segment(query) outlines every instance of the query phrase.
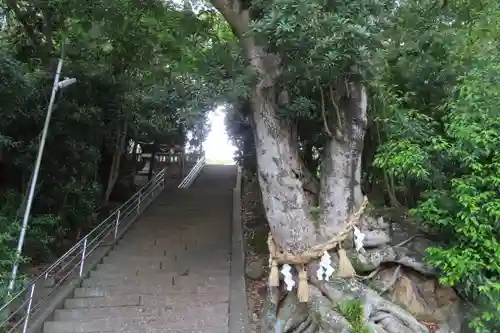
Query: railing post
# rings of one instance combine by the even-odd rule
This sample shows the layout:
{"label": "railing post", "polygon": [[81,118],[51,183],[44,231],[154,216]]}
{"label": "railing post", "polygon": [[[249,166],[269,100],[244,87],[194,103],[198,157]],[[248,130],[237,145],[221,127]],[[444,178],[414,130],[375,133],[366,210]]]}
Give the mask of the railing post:
{"label": "railing post", "polygon": [[120,222],[120,216],[121,210],[119,210],[118,209],[115,223],[114,238],[115,240],[117,237],[119,224]]}
{"label": "railing post", "polygon": [[28,303],[28,305],[24,321],[23,325],[23,329],[22,332],[25,333],[27,332],[30,315],[31,310],[32,306],[33,299],[36,282],[32,284],[30,290],[30,295]]}
{"label": "railing post", "polygon": [[137,216],[140,212],[141,199],[142,195],[142,190],[143,189],[139,190],[138,199],[137,208],[137,212],[136,210]]}
{"label": "railing post", "polygon": [[185,174],[185,168],[186,162],[185,160],[186,156],[184,152],[181,152],[180,155],[180,163],[181,175],[181,179],[183,179]]}
{"label": "railing post", "polygon": [[164,169],[163,176],[162,175],[163,188],[165,188],[167,180],[166,173],[167,175],[167,169]]}
{"label": "railing post", "polygon": [[79,271],[79,276],[81,277],[83,273],[83,269],[85,257],[86,256],[87,244],[87,235],[84,239],[82,254],[81,259]]}
{"label": "railing post", "polygon": [[158,180],[158,174],[157,174],[154,180],[151,185],[152,186],[152,190],[150,192],[150,198],[149,202],[152,202],[156,196]]}

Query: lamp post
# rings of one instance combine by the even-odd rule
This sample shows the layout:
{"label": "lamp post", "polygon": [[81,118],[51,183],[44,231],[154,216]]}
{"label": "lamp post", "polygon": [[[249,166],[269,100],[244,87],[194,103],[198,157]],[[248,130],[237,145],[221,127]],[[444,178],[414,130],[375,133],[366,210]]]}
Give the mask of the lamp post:
{"label": "lamp post", "polygon": [[63,63],[62,53],[57,66],[57,67],[52,90],[45,121],[39,146],[31,181],[29,188],[28,196],[23,218],[22,226],[18,242],[14,263],[12,269],[10,281],[8,287],[9,293],[13,291],[17,274],[20,259],[28,225],[29,218],[34,196],[38,176],[47,136],[52,112],[57,92],[59,89],[63,89],[76,82],[76,78],[67,78],[62,81],[59,81]]}

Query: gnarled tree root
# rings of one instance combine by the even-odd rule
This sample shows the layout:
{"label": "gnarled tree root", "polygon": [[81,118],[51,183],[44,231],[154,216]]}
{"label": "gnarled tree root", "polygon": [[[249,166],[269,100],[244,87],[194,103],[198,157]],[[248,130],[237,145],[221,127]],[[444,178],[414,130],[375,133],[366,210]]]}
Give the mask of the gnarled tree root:
{"label": "gnarled tree root", "polygon": [[[318,281],[313,274],[318,264],[310,264],[308,268],[309,272],[309,291],[310,297],[308,303],[298,303],[296,291],[288,292],[280,288],[268,288],[268,294],[262,318],[262,324],[263,332],[270,333],[361,333],[354,330],[352,323],[338,311],[340,304],[355,300],[362,306],[363,314],[361,320],[365,332],[380,333],[428,333],[429,329],[401,307],[384,298],[380,294],[354,278],[349,279],[333,278],[328,282]],[[385,247],[381,249],[369,250],[350,257],[362,265],[355,268],[365,271],[377,269],[380,264],[392,262],[400,265],[407,266],[427,275],[435,275],[436,271],[412,258],[406,248],[398,247]]]}
{"label": "gnarled tree root", "polygon": [[352,262],[357,273],[370,272],[378,268],[381,264],[392,263],[398,264],[412,269],[424,275],[437,276],[438,272],[436,269],[424,263],[423,258],[418,258],[418,256],[407,248],[398,246],[394,247],[390,246],[384,246],[384,247],[365,250],[359,253],[354,250],[349,251],[348,255]]}
{"label": "gnarled tree root", "polygon": [[429,333],[428,329],[410,314],[398,306],[383,298],[377,293],[354,279],[347,280],[336,278],[329,282],[323,282],[312,279],[310,286],[310,303],[299,303],[294,292],[284,293],[282,299],[277,300],[278,287],[269,291],[263,318],[263,328],[265,333],[282,333],[351,332],[352,327],[350,322],[336,310],[341,303],[356,299],[363,305],[363,321],[368,329],[374,333]]}

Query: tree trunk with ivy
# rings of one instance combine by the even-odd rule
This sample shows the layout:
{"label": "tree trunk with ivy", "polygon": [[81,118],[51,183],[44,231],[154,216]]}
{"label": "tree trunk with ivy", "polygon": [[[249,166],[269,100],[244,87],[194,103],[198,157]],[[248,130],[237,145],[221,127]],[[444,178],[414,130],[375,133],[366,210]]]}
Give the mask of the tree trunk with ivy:
{"label": "tree trunk with ivy", "polygon": [[[282,73],[279,54],[267,53],[250,34],[250,13],[238,1],[212,0],[214,6],[220,11],[239,38],[250,65],[259,76],[251,96],[252,120],[257,156],[258,174],[265,210],[273,238],[278,247],[292,254],[298,255],[315,245],[324,243],[344,229],[347,219],[359,209],[363,199],[361,188],[361,162],[364,138],[367,125],[367,90],[361,79],[351,75],[335,82],[321,94],[327,96],[329,88],[336,91],[336,98],[329,101],[330,107],[323,105],[325,131],[331,136],[323,151],[319,184],[311,176],[299,155],[299,143],[292,124],[278,118],[278,109],[287,91],[279,90],[277,80]],[[381,219],[375,219],[367,210],[356,225],[366,235],[364,248],[359,252],[355,250],[351,240],[343,244],[357,273],[353,278],[343,279],[334,275],[329,283],[316,280],[317,260],[307,265],[310,297],[308,303],[299,303],[296,291],[287,292],[282,285],[278,288],[269,287],[263,318],[263,331],[271,333],[284,332],[346,332],[417,333],[429,332],[428,328],[403,308],[386,299],[364,283],[371,276],[360,278],[372,272],[374,276],[382,264],[393,263],[400,267],[406,267],[425,275],[435,275],[435,271],[418,260],[403,246],[392,246],[388,224]],[[331,252],[334,269],[338,263],[338,257]]]}

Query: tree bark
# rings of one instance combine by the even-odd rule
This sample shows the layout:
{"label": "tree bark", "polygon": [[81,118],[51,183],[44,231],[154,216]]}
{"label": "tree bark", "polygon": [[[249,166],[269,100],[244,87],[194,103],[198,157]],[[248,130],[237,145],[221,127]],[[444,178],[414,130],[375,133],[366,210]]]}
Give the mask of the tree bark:
{"label": "tree bark", "polygon": [[321,193],[320,198],[325,220],[322,226],[321,234],[325,240],[343,229],[348,216],[359,207],[363,198],[361,190],[361,164],[363,145],[367,122],[367,94],[365,86],[360,82],[348,82],[349,91],[344,94],[344,99],[339,105],[345,120],[341,130],[343,134],[342,141],[332,137],[324,152],[321,169]]}
{"label": "tree bark", "polygon": [[103,204],[106,205],[109,203],[110,197],[117,181],[118,180],[122,156],[124,152],[126,143],[128,122],[127,117],[124,118],[123,125],[118,127],[116,137],[116,143],[109,174],[108,179],[106,190],[104,195]]}
{"label": "tree bark", "polygon": [[252,98],[254,135],[256,144],[258,177],[260,185],[266,213],[273,236],[278,244],[283,248],[293,253],[298,253],[308,248],[316,242],[315,226],[311,217],[308,198],[304,190],[301,176],[304,172],[298,157],[298,151],[291,149],[294,145],[291,140],[290,133],[286,127],[276,118],[276,104],[272,98],[273,94],[261,89],[256,89]]}
{"label": "tree bark", "polygon": [[299,157],[297,137],[291,130],[291,126],[277,118],[278,103],[277,97],[281,92],[277,91],[276,82],[282,71],[279,55],[266,52],[263,47],[257,45],[249,30],[249,13],[247,9],[241,9],[241,4],[237,1],[213,0],[213,4],[223,15],[239,37],[248,60],[260,79],[254,88],[251,100],[253,126],[257,156],[258,175],[267,216],[273,236],[278,245],[292,253],[299,253],[320,241],[324,240],[342,229],[349,214],[358,207],[362,199],[360,184],[362,147],[366,124],[367,92],[362,82],[347,82],[348,91],[344,89],[343,99],[339,105],[344,114],[344,140],[340,142],[333,138],[325,150],[319,199],[324,212],[322,221],[319,225],[311,213],[311,201],[309,195],[305,189],[312,178]]}

